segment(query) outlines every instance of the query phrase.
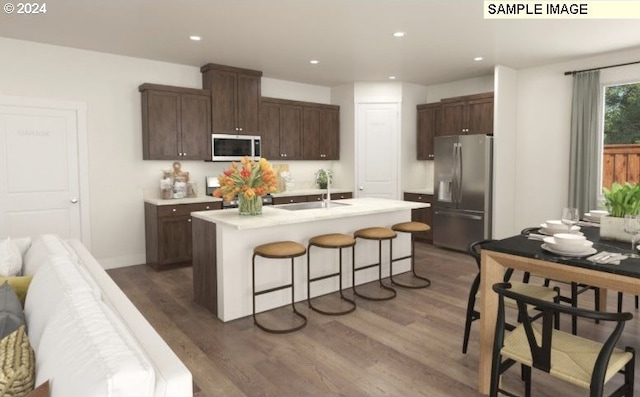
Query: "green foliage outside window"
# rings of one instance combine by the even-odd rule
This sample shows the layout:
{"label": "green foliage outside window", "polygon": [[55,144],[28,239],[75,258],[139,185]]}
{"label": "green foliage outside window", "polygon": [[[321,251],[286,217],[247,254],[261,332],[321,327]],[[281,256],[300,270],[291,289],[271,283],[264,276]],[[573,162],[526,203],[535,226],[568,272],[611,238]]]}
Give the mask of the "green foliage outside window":
{"label": "green foliage outside window", "polygon": [[640,143],[640,83],[636,83],[605,87],[604,144],[625,144]]}

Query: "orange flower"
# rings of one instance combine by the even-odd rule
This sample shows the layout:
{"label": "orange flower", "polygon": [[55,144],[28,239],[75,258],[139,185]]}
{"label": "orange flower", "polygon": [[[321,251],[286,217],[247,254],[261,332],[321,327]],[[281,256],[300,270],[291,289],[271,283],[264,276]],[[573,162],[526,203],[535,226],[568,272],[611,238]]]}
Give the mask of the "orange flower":
{"label": "orange flower", "polygon": [[262,158],[257,162],[244,157],[239,164],[235,162],[219,176],[220,187],[214,191],[214,197],[222,197],[228,201],[232,200],[241,193],[245,198],[249,199],[255,196],[262,196],[277,190],[277,180],[276,175],[270,164],[266,159]]}

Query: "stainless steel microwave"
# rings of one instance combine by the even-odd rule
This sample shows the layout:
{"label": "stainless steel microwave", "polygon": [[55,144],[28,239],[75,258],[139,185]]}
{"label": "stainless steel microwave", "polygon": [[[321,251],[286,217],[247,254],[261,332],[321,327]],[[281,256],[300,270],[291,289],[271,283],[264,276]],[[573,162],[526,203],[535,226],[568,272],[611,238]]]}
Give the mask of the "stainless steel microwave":
{"label": "stainless steel microwave", "polygon": [[261,156],[261,140],[260,136],[239,135],[212,134],[212,161],[238,161],[246,156],[257,161]]}

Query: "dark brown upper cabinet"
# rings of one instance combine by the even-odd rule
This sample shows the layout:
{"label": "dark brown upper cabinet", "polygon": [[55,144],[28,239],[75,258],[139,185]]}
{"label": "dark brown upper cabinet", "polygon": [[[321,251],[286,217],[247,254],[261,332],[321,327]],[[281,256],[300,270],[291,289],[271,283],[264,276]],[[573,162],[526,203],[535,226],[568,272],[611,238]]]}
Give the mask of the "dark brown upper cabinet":
{"label": "dark brown upper cabinet", "polygon": [[145,83],[139,86],[142,98],[143,160],[206,160],[211,159],[211,93],[207,90],[194,89]]}
{"label": "dark brown upper cabinet", "polygon": [[262,141],[262,156],[268,159],[297,160],[302,158],[302,119],[303,107],[294,102],[290,101],[263,97],[261,105],[261,117],[260,121]]}
{"label": "dark brown upper cabinet", "polygon": [[489,134],[493,133],[493,106],[494,94],[492,92],[480,94],[441,99],[442,111],[442,126],[440,135],[481,134]]}
{"label": "dark brown upper cabinet", "polygon": [[304,107],[303,114],[303,156],[305,160],[339,160],[339,140],[340,136],[339,127],[339,106],[318,104],[312,107]]}
{"label": "dark brown upper cabinet", "polygon": [[434,137],[437,136],[441,128],[441,117],[442,107],[440,103],[433,103],[429,104],[425,104],[417,105],[417,160],[434,160]]}
{"label": "dark brown upper cabinet", "polygon": [[203,78],[203,88],[211,91],[211,117],[212,133],[242,135],[259,135],[260,102],[261,94],[261,78],[263,72],[209,63],[201,67]]}

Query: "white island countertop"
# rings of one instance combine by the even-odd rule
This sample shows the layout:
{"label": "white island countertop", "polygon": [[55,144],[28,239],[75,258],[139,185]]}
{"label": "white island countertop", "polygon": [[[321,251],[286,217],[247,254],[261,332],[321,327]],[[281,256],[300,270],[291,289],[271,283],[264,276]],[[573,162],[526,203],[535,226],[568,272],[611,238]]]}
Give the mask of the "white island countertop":
{"label": "white island countertop", "polygon": [[192,217],[197,218],[223,226],[231,227],[239,230],[264,228],[289,224],[309,223],[309,222],[376,214],[428,207],[431,205],[425,203],[375,198],[359,198],[353,199],[333,200],[339,205],[331,208],[324,208],[297,210],[288,210],[274,206],[264,206],[261,215],[251,216],[240,216],[237,209],[192,212]]}

